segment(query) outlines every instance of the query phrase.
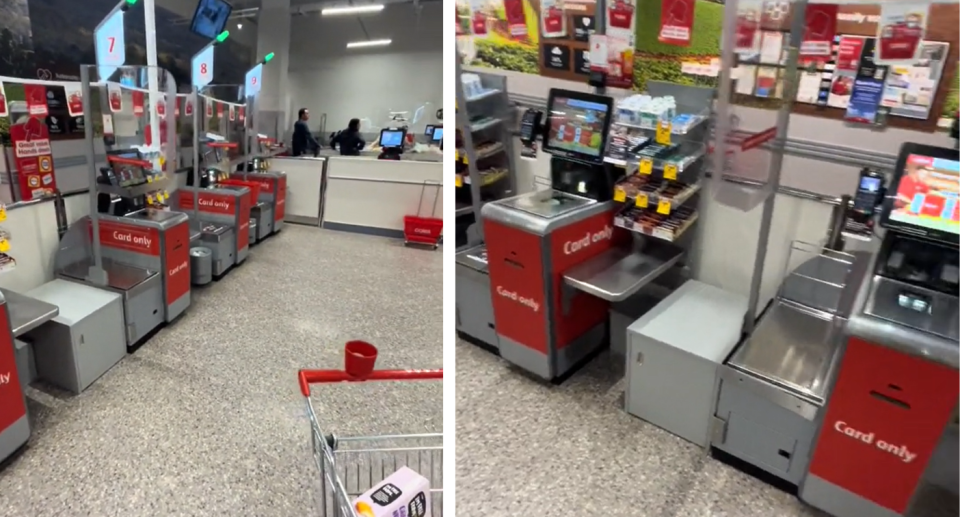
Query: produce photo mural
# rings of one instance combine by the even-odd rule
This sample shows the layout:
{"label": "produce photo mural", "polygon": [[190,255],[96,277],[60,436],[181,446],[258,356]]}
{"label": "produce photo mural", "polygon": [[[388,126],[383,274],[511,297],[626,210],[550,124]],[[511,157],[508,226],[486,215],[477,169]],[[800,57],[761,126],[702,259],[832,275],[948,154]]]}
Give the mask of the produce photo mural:
{"label": "produce photo mural", "polygon": [[[544,46],[563,39],[562,45],[571,47],[574,58],[570,65],[574,74],[587,75],[587,69],[578,69],[576,53],[586,50],[588,37],[593,21],[594,1],[568,1],[562,3],[564,16],[564,38],[544,37],[539,14],[543,4],[559,5],[549,0],[459,0],[457,6],[457,30],[462,52],[466,54],[468,66],[486,67],[516,72],[554,76],[551,71],[542,69],[539,59]],[[644,90],[647,81],[653,80],[687,84],[714,85],[716,79],[708,74],[695,75],[688,72],[691,64],[708,65],[719,58],[719,42],[722,29],[723,4],[705,0],[696,0],[692,38],[689,46],[675,46],[662,43],[658,40],[660,22],[661,0],[638,0],[636,7],[636,48],[633,71],[633,90]],[[517,30],[520,19],[526,30]],[[562,78],[576,79],[568,74],[559,74]],[[515,13],[511,15],[511,9],[522,14],[522,19]],[[568,50],[565,59],[571,59]]]}

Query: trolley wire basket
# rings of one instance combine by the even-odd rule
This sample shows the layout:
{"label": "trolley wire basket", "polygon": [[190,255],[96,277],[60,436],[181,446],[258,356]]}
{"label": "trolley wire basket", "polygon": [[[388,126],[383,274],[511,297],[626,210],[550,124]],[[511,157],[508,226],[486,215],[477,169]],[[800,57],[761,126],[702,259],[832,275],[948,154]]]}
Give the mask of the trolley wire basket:
{"label": "trolley wire basket", "polygon": [[345,345],[345,370],[300,370],[298,375],[301,392],[305,398],[307,415],[310,422],[313,457],[321,477],[322,488],[319,497],[320,515],[324,517],[366,517],[355,508],[354,500],[402,467],[406,466],[428,479],[431,485],[430,510],[424,517],[442,517],[443,443],[442,433],[390,434],[370,436],[341,436],[327,433],[321,423],[311,397],[311,385],[350,382],[442,380],[443,370],[373,370],[377,353],[375,346],[361,341],[351,341]]}

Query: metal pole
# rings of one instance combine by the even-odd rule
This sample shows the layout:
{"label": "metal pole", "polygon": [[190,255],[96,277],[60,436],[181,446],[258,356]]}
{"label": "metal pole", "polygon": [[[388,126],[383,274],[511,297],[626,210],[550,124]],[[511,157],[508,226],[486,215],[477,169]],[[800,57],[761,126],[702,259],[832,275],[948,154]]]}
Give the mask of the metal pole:
{"label": "metal pole", "polygon": [[95,143],[90,84],[90,65],[80,66],[81,80],[81,89],[84,119],[84,130],[86,143],[85,148],[85,156],[88,170],[89,192],[89,213],[92,229],[92,248],[94,263],[88,270],[88,280],[97,285],[106,285],[106,275],[102,267],[102,257],[100,245],[97,176],[97,165],[95,159]]}
{"label": "metal pole", "polygon": [[144,0],[144,11],[146,50],[146,54],[148,69],[148,86],[150,103],[151,107],[149,121],[150,119],[151,133],[157,140],[158,148],[162,139],[159,129],[159,120],[156,108],[159,94],[158,65],[156,42],[156,33],[155,0]]}
{"label": "metal pole", "polygon": [[194,222],[199,225],[199,206],[198,202],[199,196],[200,166],[200,149],[199,151],[200,139],[199,134],[201,129],[199,113],[200,109],[198,91],[194,83],[191,88],[191,94],[194,106],[193,111],[193,124],[194,128],[193,135],[193,185],[187,187],[193,189],[193,210]]}
{"label": "metal pole", "polygon": [[[793,20],[790,33],[790,41],[788,58],[784,70],[788,74],[783,94],[783,102],[777,116],[777,131],[769,169],[768,192],[763,204],[757,247],[754,262],[754,271],[751,283],[748,310],[744,324],[744,332],[750,334],[755,326],[760,293],[776,196],[779,189],[783,157],[783,144],[788,136],[791,102],[795,95],[799,73],[797,68],[799,49],[804,31],[805,12],[807,5],[807,0],[800,0],[794,3]],[[731,11],[736,15],[736,10]]]}

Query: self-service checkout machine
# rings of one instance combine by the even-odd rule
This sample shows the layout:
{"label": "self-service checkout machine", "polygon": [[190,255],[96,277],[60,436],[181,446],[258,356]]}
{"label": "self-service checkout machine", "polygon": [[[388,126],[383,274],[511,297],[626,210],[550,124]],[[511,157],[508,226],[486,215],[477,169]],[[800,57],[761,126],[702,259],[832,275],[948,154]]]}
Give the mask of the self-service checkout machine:
{"label": "self-service checkout machine", "polygon": [[957,515],[958,414],[960,347],[960,309],[958,293],[960,214],[960,155],[957,150],[910,143],[901,148],[891,184],[883,204],[880,224],[886,231],[878,251],[863,262],[862,272],[850,286],[851,313],[837,338],[836,366],[826,380],[828,397],[817,419],[816,437],[812,445],[808,470],[799,487],[802,500],[837,517],[876,517]]}
{"label": "self-service checkout machine", "polygon": [[[137,147],[139,136],[118,134],[119,128],[111,121],[115,132],[103,136],[108,158],[106,166],[96,165],[93,125],[86,125],[86,152],[90,170],[90,215],[75,222],[62,238],[55,259],[55,272],[58,278],[119,294],[122,301],[126,346],[132,349],[164,322],[172,322],[190,306],[189,220],[185,214],[170,211],[167,205],[172,178],[166,171],[175,167],[175,152],[174,124],[165,125],[167,132],[159,140],[167,142],[161,146]],[[129,95],[134,91],[145,91],[148,76],[154,74],[166,95],[153,91],[149,97],[153,103],[166,102],[165,113],[175,113],[175,82],[168,72],[159,68],[123,66],[110,69],[111,75],[98,82],[112,85],[100,88],[101,106],[107,106],[107,91],[117,95]],[[100,119],[100,114],[94,115],[91,101],[92,83],[97,82],[98,67],[81,66],[84,115],[87,120]],[[117,76],[125,79],[122,83],[108,83]]]}
{"label": "self-service checkout machine", "polygon": [[0,292],[0,461],[2,461],[26,444],[30,436],[30,429],[25,399],[22,386],[19,378],[15,350],[9,306]]}
{"label": "self-service checkout machine", "polygon": [[572,288],[565,283],[564,276],[569,270],[609,250],[626,235],[614,227],[615,206],[611,199],[617,172],[603,163],[603,152],[613,112],[613,101],[610,97],[555,89],[551,89],[545,123],[541,125],[539,112],[528,111],[523,120],[522,139],[529,143],[542,136],[543,150],[551,154],[552,188],[485,204],[482,209],[483,233],[486,244],[486,255],[473,260],[486,259],[499,352],[504,359],[544,379],[556,379],[570,372],[604,344],[609,302]]}

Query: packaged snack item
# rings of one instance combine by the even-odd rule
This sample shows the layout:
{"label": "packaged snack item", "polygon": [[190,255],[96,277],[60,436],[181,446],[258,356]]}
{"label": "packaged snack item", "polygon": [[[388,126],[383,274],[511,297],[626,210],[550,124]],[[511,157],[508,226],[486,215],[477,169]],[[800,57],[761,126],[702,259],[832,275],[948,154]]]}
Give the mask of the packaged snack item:
{"label": "packaged snack item", "polygon": [[355,508],[358,514],[363,517],[431,517],[430,484],[428,480],[408,467],[404,466],[375,486],[360,496],[355,502]]}

